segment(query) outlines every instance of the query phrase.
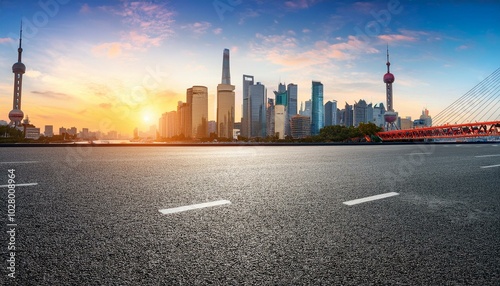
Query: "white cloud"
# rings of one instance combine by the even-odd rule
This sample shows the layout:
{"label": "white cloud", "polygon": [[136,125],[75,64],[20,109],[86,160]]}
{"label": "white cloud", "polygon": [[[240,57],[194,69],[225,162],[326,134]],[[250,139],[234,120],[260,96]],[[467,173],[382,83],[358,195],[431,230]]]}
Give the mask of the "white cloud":
{"label": "white cloud", "polygon": [[0,44],[8,43],[12,43],[14,40],[10,38],[0,38]]}
{"label": "white cloud", "polygon": [[[166,39],[174,33],[171,27],[174,22],[173,17],[176,13],[166,8],[164,4],[151,3],[146,1],[134,2],[123,1],[119,6],[104,6],[99,8],[109,13],[122,17],[122,21],[125,25],[126,29],[121,32],[121,39],[117,41],[102,43],[97,45],[92,48],[92,52],[97,55],[104,55],[110,58],[115,58],[122,55],[128,51],[145,51],[149,48],[158,46]],[[80,11],[90,11],[90,7],[85,3]]]}
{"label": "white cloud", "polygon": [[212,32],[217,35],[221,34],[223,30],[221,29],[223,28],[217,28],[212,31]]}
{"label": "white cloud", "polygon": [[190,31],[194,33],[199,35],[204,34],[208,31],[207,30],[211,28],[212,24],[208,22],[204,21],[205,22],[197,22],[190,24],[182,26],[182,28]]}

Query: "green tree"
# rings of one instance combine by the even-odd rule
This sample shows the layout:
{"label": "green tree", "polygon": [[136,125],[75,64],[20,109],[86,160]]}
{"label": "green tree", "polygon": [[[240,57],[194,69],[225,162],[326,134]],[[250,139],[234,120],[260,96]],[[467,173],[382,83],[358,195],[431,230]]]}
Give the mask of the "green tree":
{"label": "green tree", "polygon": [[374,135],[379,132],[383,129],[379,127],[374,124],[375,123],[370,122],[368,123],[360,123],[358,127],[358,128],[362,135]]}

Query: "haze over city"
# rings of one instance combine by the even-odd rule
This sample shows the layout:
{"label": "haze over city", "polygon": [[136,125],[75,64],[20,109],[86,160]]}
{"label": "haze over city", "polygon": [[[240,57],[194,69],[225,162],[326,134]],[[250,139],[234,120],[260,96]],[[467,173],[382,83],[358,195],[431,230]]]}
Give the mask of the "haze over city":
{"label": "haze over city", "polygon": [[61,0],[42,1],[0,1],[0,16],[2,20],[0,35],[0,120],[8,121],[8,114],[12,107],[12,64],[16,61],[20,22],[23,22],[23,62],[27,68],[23,83],[23,111],[35,125],[74,126],[93,130],[114,129],[129,135],[135,126],[144,131],[157,122],[162,113],[175,109],[178,101],[185,100],[187,88],[197,85],[208,86],[209,102],[209,120],[215,120],[216,88],[221,79],[221,65],[222,49],[229,48],[231,52],[231,81],[236,87],[236,122],[241,118],[242,92],[242,74],[249,74],[267,87],[267,94],[269,98],[280,82],[298,84],[298,103],[311,99],[311,80],[318,80],[324,84],[324,101],[337,100],[340,106],[362,99],[374,103],[385,102],[385,89],[382,77],[386,71],[386,45],[391,49],[391,71],[395,74],[394,91],[394,107],[402,117],[418,118],[423,108],[429,109],[432,115],[442,110],[498,68],[499,20],[500,3],[493,1],[439,1],[372,1],[368,2],[299,0],[295,1],[95,1],[81,2]]}

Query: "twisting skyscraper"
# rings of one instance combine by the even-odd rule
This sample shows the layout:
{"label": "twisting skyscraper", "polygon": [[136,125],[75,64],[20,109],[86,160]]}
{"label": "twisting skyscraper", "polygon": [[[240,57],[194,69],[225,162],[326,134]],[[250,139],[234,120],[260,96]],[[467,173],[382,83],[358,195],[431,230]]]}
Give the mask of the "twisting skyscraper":
{"label": "twisting skyscraper", "polygon": [[22,52],[23,50],[21,46],[22,40],[22,27],[21,25],[18,53],[18,61],[12,66],[12,70],[14,74],[14,84],[13,105],[13,109],[9,113],[10,124],[13,126],[20,126],[21,122],[24,117],[24,114],[21,109],[22,84],[22,77],[26,70],[25,65],[21,62]]}
{"label": "twisting skyscraper", "polygon": [[217,87],[217,136],[232,139],[233,135],[234,122],[235,98],[235,86],[231,85],[230,74],[229,51],[228,49],[224,49],[223,55],[222,76],[221,83]]}

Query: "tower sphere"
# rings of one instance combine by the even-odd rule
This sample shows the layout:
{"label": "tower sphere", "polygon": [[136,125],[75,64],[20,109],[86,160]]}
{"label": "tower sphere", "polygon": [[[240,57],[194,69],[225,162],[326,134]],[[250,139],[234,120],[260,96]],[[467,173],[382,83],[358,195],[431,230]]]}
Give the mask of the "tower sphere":
{"label": "tower sphere", "polygon": [[21,62],[16,62],[12,67],[12,69],[13,73],[17,73],[24,74],[26,70],[26,66]]}
{"label": "tower sphere", "polygon": [[386,112],[385,112],[384,116],[385,122],[392,123],[396,121],[398,117],[398,114],[395,112],[388,111]]}
{"label": "tower sphere", "polygon": [[383,79],[384,83],[393,83],[395,79],[394,75],[392,73],[388,72],[384,75]]}
{"label": "tower sphere", "polygon": [[17,109],[14,109],[9,112],[9,119],[14,122],[19,122],[24,118],[24,114],[21,110]]}

